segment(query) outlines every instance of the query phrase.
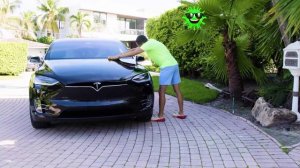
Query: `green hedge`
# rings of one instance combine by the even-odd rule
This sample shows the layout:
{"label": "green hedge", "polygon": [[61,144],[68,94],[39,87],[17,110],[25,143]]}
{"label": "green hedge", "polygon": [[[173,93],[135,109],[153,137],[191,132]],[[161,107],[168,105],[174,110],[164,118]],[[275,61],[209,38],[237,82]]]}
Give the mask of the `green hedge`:
{"label": "green hedge", "polygon": [[54,40],[53,37],[49,36],[44,36],[37,39],[37,41],[41,43],[47,44],[51,44],[53,41]]}
{"label": "green hedge", "polygon": [[[212,49],[213,41],[208,41],[205,43],[193,40],[185,45],[181,46],[177,40],[178,33],[179,33],[183,30],[187,29],[182,18],[186,10],[186,7],[181,6],[176,9],[170,10],[160,16],[161,17],[148,19],[146,28],[147,34],[149,38],[153,38],[165,44],[178,62],[182,73],[191,75],[197,73],[198,70],[203,66],[201,61],[205,56],[209,55]],[[215,36],[210,32],[212,34],[211,37]]]}
{"label": "green hedge", "polygon": [[0,42],[0,75],[17,75],[24,71],[26,67],[27,62],[27,58],[28,48],[27,44],[23,43],[11,42]]}

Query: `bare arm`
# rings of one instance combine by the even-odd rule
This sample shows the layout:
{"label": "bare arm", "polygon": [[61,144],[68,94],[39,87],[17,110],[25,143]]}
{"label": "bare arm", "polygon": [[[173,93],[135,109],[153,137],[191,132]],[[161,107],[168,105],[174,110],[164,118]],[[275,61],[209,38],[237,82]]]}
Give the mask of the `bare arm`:
{"label": "bare arm", "polygon": [[108,59],[110,60],[114,60],[127,57],[133,56],[141,53],[145,51],[143,50],[139,47],[136,48],[132,49],[131,49],[124,53],[118,54],[120,55],[113,56],[109,56]]}

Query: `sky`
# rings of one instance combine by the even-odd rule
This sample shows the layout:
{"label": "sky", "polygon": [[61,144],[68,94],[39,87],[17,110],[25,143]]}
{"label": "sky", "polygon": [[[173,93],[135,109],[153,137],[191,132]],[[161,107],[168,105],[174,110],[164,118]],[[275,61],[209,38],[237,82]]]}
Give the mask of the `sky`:
{"label": "sky", "polygon": [[[110,8],[116,11],[119,11],[123,13],[126,12],[132,13],[133,12],[137,12],[142,13],[147,16],[149,17],[153,17],[158,16],[164,12],[168,10],[176,7],[179,5],[178,0],[60,0],[60,6],[80,5],[81,6],[91,6],[95,9],[99,8],[99,9],[104,6],[107,8]],[[20,11],[27,11],[29,10],[38,12],[37,11],[38,0],[21,0],[21,6],[19,10]]]}

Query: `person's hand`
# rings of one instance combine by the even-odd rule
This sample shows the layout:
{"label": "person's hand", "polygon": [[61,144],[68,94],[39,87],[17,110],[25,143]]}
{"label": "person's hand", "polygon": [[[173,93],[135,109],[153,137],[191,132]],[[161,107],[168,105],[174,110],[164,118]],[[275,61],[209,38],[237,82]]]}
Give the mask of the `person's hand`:
{"label": "person's hand", "polygon": [[108,60],[118,60],[119,58],[119,56],[110,56],[109,55]]}

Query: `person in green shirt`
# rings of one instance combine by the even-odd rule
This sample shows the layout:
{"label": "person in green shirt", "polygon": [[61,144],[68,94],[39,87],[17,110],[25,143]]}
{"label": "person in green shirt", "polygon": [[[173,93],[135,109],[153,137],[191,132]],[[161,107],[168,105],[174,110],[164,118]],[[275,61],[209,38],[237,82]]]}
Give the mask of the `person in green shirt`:
{"label": "person in green shirt", "polygon": [[182,119],[187,118],[183,111],[183,97],[181,93],[179,85],[181,81],[179,71],[178,63],[164,44],[154,39],[147,39],[147,37],[143,35],[139,35],[136,40],[138,47],[130,50],[126,52],[119,55],[113,56],[108,57],[109,60],[116,60],[121,58],[128,57],[139,54],[145,52],[150,60],[154,63],[160,67],[159,88],[159,110],[158,117],[153,117],[151,121],[164,122],[165,120],[164,113],[164,109],[166,101],[165,94],[168,85],[172,85],[177,97],[178,102],[179,110],[178,114],[173,114],[174,117]]}

